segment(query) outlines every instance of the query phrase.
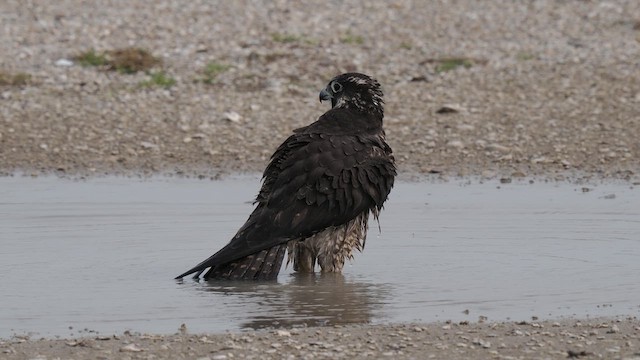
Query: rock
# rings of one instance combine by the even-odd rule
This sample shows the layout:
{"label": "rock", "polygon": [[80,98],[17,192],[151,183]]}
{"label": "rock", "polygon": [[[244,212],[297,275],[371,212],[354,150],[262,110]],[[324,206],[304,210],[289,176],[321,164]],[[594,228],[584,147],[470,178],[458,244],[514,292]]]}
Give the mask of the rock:
{"label": "rock", "polygon": [[154,144],[150,142],[142,141],[140,144],[143,149],[148,149],[157,150],[159,149],[158,145]]}
{"label": "rock", "polygon": [[511,148],[495,143],[490,143],[492,144],[487,145],[485,149],[489,151],[496,151],[505,153],[511,151]]}
{"label": "rock", "polygon": [[453,148],[457,149],[461,149],[464,148],[464,144],[462,141],[458,140],[452,140],[447,143],[447,146]]}
{"label": "rock", "polygon": [[459,107],[455,105],[444,105],[437,110],[436,109],[436,114],[447,114],[458,113],[461,111],[460,107]]}
{"label": "rock", "polygon": [[141,352],[144,350],[132,343],[122,347],[118,350],[121,352]]}
{"label": "rock", "polygon": [[478,345],[486,349],[491,347],[491,343],[482,339],[478,338],[474,338],[472,342],[474,345]]}
{"label": "rock", "polygon": [[238,123],[241,119],[242,118],[241,115],[236,112],[232,111],[228,112],[223,113],[223,119],[224,119],[231,122]]}
{"label": "rock", "polygon": [[55,66],[64,67],[69,67],[74,65],[73,61],[67,59],[61,58],[63,59],[60,59],[55,62]]}
{"label": "rock", "polygon": [[611,329],[606,332],[608,333],[616,333],[620,332],[620,330],[618,326],[614,324],[611,328]]}

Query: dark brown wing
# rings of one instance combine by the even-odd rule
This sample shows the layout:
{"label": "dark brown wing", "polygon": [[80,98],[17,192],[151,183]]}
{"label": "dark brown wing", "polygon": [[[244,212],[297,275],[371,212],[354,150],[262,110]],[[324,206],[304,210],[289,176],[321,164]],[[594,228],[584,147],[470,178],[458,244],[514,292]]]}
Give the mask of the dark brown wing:
{"label": "dark brown wing", "polygon": [[[381,124],[376,128],[370,128],[371,120],[354,116],[347,120],[342,117],[352,115],[343,111],[331,110],[309,127],[300,129],[286,140],[275,152],[270,163],[265,171],[263,185],[257,198],[257,207],[247,221],[230,242],[218,252],[178,278],[212,267],[208,274],[241,272],[246,268],[256,267],[254,259],[250,260],[245,258],[294,239],[307,237],[330,226],[345,224],[366,210],[381,208],[392,187],[396,172],[390,147],[385,143]],[[369,126],[352,126],[359,121]],[[347,131],[344,127],[345,123],[351,125]],[[244,273],[240,278],[248,278]]]}

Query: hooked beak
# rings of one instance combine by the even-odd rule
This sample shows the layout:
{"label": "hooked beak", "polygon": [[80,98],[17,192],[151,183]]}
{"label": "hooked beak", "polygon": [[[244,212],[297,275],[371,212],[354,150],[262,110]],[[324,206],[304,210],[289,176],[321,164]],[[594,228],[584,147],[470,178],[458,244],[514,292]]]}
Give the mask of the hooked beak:
{"label": "hooked beak", "polygon": [[327,89],[323,89],[320,93],[319,96],[320,102],[332,99],[333,97],[333,96]]}

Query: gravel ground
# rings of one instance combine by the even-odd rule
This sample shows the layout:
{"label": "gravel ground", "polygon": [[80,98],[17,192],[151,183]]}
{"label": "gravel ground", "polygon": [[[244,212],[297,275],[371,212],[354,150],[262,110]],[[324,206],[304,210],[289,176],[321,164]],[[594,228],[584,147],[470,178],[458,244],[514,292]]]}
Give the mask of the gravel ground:
{"label": "gravel ground", "polygon": [[[209,176],[231,171],[261,171],[273,150],[292,130],[316,119],[328,106],[318,103],[318,91],[337,73],[356,70],[376,76],[385,87],[387,104],[386,129],[402,173],[439,173],[447,175],[520,176],[575,176],[640,179],[640,4],[637,0],[595,1],[405,1],[381,2],[273,1],[100,1],[41,1],[3,0],[0,4],[0,72],[30,75],[27,85],[0,85],[0,172],[57,173],[66,176],[100,174],[177,174]],[[176,82],[170,87],[148,85],[150,76],[143,71],[132,75],[79,65],[68,60],[87,50],[107,51],[134,46],[146,49],[163,61],[153,72],[162,72]],[[202,81],[207,64],[221,65],[220,75]],[[447,71],[453,57],[465,65]]]}
{"label": "gravel ground", "polygon": [[[587,178],[621,178],[640,183],[640,3],[636,0],[596,1],[583,0],[493,1],[458,0],[370,2],[346,1],[143,1],[47,1],[4,0],[0,2],[0,174],[27,173],[75,176],[172,174],[213,177],[223,173],[262,170],[273,150],[292,130],[316,119],[328,106],[318,103],[317,93],[335,73],[358,70],[377,77],[385,87],[387,106],[386,129],[402,174],[437,173],[446,176],[542,176],[556,179]],[[501,323],[365,326],[209,335],[144,336],[127,334],[111,340],[7,340],[0,342],[1,357],[12,359],[45,358],[289,358],[555,358],[571,357],[640,358],[640,325],[637,319],[608,319],[529,324]],[[130,74],[77,64],[73,57],[92,49],[99,53],[131,47],[145,48],[162,62],[150,71]],[[153,73],[174,81],[154,81]]]}
{"label": "gravel ground", "polygon": [[565,320],[558,322],[522,322],[458,324],[405,324],[401,325],[311,328],[265,331],[254,331],[230,334],[208,334],[190,335],[185,332],[168,336],[133,334],[78,339],[33,341],[26,338],[16,338],[0,342],[0,350],[5,359],[199,359],[203,360],[242,359],[366,359],[377,358],[400,359],[550,359],[573,358],[640,359],[640,319],[619,319]]}

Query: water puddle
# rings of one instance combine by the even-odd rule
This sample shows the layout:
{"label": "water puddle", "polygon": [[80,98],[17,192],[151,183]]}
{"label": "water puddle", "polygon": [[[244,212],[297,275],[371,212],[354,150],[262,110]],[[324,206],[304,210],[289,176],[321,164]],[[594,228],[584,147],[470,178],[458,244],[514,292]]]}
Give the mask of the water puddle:
{"label": "water puddle", "polygon": [[382,234],[373,222],[365,250],[338,276],[295,276],[289,268],[282,271],[277,283],[235,283],[177,282],[171,279],[224,245],[250,213],[260,180],[256,177],[239,177],[215,182],[184,179],[161,179],[145,180],[106,178],[79,182],[49,178],[0,177],[0,339],[27,332],[49,337],[84,335],[88,332],[119,333],[126,329],[143,332],[174,333],[183,322],[192,332],[210,332],[291,325],[310,325],[452,320],[476,321],[481,315],[496,320],[573,316],[640,315],[640,191],[625,184],[610,183],[588,186],[560,183],[528,182],[508,184],[453,181],[445,183],[398,183],[381,217]]}

